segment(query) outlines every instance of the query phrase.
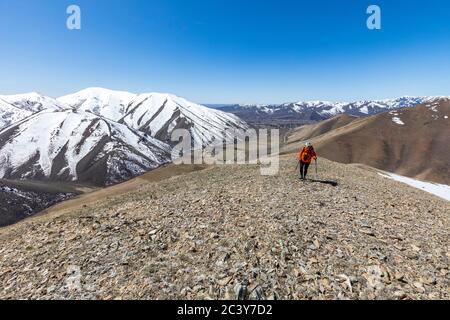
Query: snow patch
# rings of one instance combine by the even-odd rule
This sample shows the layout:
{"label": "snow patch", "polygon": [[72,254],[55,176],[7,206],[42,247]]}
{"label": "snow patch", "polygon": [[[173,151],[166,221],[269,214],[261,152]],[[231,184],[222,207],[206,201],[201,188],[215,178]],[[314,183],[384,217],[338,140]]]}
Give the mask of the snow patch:
{"label": "snow patch", "polygon": [[450,186],[441,184],[437,184],[429,182],[425,182],[418,180],[402,176],[396,174],[390,173],[383,174],[382,172],[378,174],[386,178],[400,182],[429,193],[435,195],[448,201],[450,201]]}
{"label": "snow patch", "polygon": [[368,106],[365,106],[361,108],[360,111],[361,113],[366,114],[367,114],[368,116],[369,112]]}
{"label": "snow patch", "polygon": [[405,123],[398,117],[393,117],[392,120],[393,122],[399,125],[405,125]]}
{"label": "snow patch", "polygon": [[438,112],[437,107],[437,105],[432,105],[434,106],[430,106],[430,110],[433,112],[437,112],[436,113]]}

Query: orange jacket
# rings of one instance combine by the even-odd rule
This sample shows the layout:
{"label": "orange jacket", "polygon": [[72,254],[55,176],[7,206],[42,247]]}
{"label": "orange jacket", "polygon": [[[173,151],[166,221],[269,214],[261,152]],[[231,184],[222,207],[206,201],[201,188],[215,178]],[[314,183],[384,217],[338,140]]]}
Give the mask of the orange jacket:
{"label": "orange jacket", "polygon": [[298,154],[298,160],[303,162],[306,163],[311,163],[312,161],[317,159],[317,156],[313,148],[312,147],[308,148],[309,147],[302,147],[304,148],[300,150]]}

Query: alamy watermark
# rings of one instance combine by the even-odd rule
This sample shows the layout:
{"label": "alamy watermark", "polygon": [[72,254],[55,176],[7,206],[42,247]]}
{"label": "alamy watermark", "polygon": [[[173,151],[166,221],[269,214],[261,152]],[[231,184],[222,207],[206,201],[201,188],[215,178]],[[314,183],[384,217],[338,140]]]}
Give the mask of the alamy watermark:
{"label": "alamy watermark", "polygon": [[369,16],[367,20],[367,28],[370,30],[381,30],[381,10],[380,6],[376,5],[370,5],[367,9],[367,13]]}
{"label": "alamy watermark", "polygon": [[[192,135],[190,130],[182,129],[177,129],[172,132],[171,141],[177,143],[172,152],[172,162],[176,164],[213,164],[217,165],[238,164],[246,164],[261,165],[261,175],[276,175],[279,171],[280,134],[278,129],[269,130],[265,129],[261,129],[257,131],[253,129],[244,130],[234,129],[225,130],[221,136],[215,135],[208,140],[200,138],[201,134]],[[67,16],[66,25],[69,30],[80,30],[82,25],[81,22],[81,8],[77,5],[72,4],[66,8]],[[366,12],[369,16],[366,23],[368,30],[381,30],[381,8],[377,5],[370,5]]]}
{"label": "alamy watermark", "polygon": [[77,5],[71,5],[67,7],[66,12],[69,16],[67,17],[66,24],[67,29],[72,30],[81,30],[81,8]]}
{"label": "alamy watermark", "polygon": [[177,143],[172,150],[172,162],[175,164],[198,164],[221,165],[239,164],[240,165],[260,165],[260,171],[262,175],[275,175],[279,173],[280,134],[278,129],[266,130],[268,129],[259,129],[258,131],[254,129],[226,129],[219,135],[211,136],[207,141],[194,131],[185,129],[177,129],[172,132],[171,138],[172,142]]}
{"label": "alamy watermark", "polygon": [[[67,7],[66,12],[68,16],[66,22],[66,27],[70,30],[81,30],[81,9],[79,5],[72,4]],[[380,30],[382,25],[381,24],[381,10],[380,6],[376,5],[369,5],[365,13],[369,15],[366,22],[366,25],[369,30]]]}
{"label": "alamy watermark", "polygon": [[69,265],[67,268],[65,281],[61,289],[64,291],[73,292],[84,292],[82,291],[91,292],[95,292],[96,288],[95,284],[89,282],[88,277],[84,277],[80,266],[76,265]]}

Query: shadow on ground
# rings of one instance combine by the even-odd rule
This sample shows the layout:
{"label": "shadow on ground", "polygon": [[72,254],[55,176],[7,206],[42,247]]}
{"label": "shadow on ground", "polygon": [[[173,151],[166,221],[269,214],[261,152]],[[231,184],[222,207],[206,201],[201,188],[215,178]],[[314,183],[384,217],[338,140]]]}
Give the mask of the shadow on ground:
{"label": "shadow on ground", "polygon": [[338,182],[336,181],[329,180],[325,180],[311,179],[310,182],[316,183],[320,183],[330,185],[334,187],[337,187],[338,186]]}

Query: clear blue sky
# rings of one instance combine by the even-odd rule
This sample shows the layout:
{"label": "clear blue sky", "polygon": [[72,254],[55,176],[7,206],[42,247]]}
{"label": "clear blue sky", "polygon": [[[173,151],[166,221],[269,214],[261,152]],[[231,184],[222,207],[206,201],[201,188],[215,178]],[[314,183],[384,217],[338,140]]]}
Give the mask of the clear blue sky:
{"label": "clear blue sky", "polygon": [[[58,96],[92,86],[98,86],[135,92],[170,92],[200,103],[274,103],[313,99],[346,100],[385,98],[403,95],[450,95],[450,2],[446,0],[415,1],[411,0],[291,0],[140,0],[38,0],[0,0],[0,94],[9,94],[36,91],[52,96]],[[82,30],[72,32],[66,28],[66,7],[71,4],[80,5],[82,12]],[[378,4],[382,10],[382,31],[371,31],[366,28],[366,9],[371,4]]]}

